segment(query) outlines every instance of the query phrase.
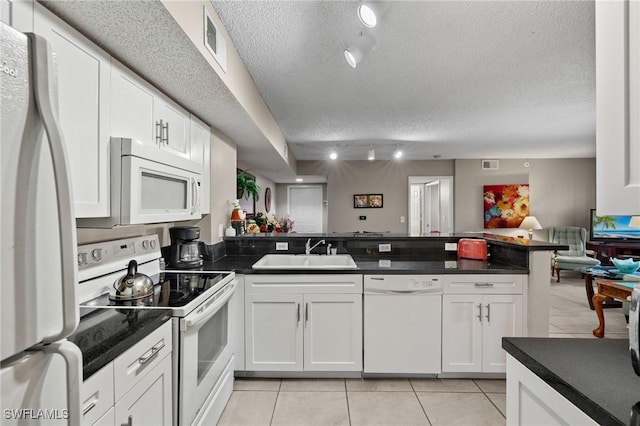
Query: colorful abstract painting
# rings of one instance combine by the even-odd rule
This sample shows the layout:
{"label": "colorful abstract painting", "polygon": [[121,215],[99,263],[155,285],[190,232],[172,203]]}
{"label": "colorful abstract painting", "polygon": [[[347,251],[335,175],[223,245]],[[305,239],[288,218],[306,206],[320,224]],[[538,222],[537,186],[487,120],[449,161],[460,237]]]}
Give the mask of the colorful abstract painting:
{"label": "colorful abstract painting", "polygon": [[525,217],[529,215],[529,184],[511,184],[507,185],[484,185],[484,229],[507,228],[517,228]]}

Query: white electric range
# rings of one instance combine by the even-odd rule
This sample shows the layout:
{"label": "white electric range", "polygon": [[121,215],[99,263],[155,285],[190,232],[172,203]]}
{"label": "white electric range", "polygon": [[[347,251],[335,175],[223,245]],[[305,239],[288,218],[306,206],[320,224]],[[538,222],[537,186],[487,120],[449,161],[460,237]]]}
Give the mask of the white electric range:
{"label": "white electric range", "polygon": [[[78,246],[79,292],[80,306],[125,309],[172,309],[173,347],[174,424],[182,425],[203,424],[216,424],[231,394],[233,386],[233,359],[229,302],[235,290],[237,283],[234,272],[191,270],[181,270],[161,271],[160,266],[161,251],[157,234]],[[138,262],[138,272],[148,275],[154,282],[154,295],[140,299],[127,301],[115,301],[108,297],[116,292],[112,284],[127,272],[127,266],[132,259]]]}

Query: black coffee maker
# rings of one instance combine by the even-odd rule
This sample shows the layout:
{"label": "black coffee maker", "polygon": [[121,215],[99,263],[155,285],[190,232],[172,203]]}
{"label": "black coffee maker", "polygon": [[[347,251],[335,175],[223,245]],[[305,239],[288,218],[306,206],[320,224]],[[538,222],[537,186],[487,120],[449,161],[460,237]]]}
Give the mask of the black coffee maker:
{"label": "black coffee maker", "polygon": [[170,251],[169,266],[173,268],[182,269],[189,269],[203,266],[203,258],[205,250],[204,242],[198,241],[200,234],[200,227],[190,226],[192,227],[174,227],[169,229],[171,242]]}

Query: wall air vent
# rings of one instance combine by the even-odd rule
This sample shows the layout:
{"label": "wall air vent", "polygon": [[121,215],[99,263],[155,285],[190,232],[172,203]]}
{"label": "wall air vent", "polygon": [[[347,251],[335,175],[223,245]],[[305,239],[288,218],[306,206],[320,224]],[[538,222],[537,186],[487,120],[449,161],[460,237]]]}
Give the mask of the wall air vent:
{"label": "wall air vent", "polygon": [[498,170],[499,168],[499,161],[497,160],[482,160],[481,164],[482,170]]}
{"label": "wall air vent", "polygon": [[204,8],[204,45],[226,74],[227,68],[227,62],[226,41],[218,25],[214,21],[206,6]]}

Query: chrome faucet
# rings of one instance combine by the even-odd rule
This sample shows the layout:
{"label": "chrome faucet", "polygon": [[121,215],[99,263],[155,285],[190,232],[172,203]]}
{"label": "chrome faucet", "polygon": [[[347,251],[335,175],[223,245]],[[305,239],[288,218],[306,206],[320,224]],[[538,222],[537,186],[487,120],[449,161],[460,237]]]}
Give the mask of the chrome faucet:
{"label": "chrome faucet", "polygon": [[321,244],[325,244],[325,240],[324,239],[319,241],[312,246],[311,245],[311,239],[308,239],[305,244],[305,254],[308,255],[309,255],[314,248]]}

